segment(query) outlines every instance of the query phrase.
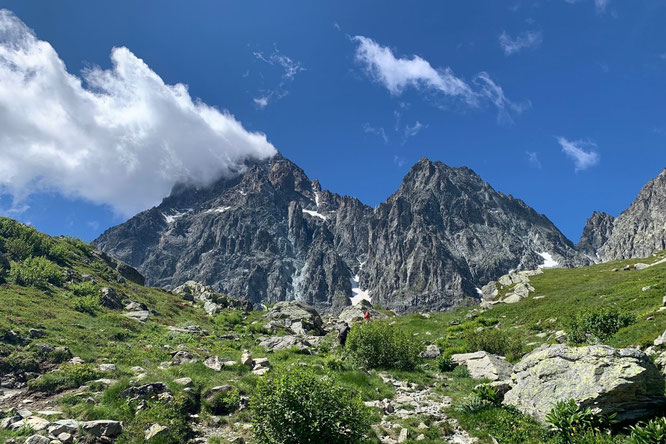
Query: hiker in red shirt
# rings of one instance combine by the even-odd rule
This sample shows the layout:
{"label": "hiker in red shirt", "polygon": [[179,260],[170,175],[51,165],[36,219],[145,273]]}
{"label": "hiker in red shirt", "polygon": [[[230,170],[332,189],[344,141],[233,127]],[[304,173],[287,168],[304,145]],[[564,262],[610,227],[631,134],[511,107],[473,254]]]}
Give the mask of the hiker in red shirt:
{"label": "hiker in red shirt", "polygon": [[363,320],[365,321],[369,321],[370,319],[370,313],[367,311],[366,311],[363,316]]}

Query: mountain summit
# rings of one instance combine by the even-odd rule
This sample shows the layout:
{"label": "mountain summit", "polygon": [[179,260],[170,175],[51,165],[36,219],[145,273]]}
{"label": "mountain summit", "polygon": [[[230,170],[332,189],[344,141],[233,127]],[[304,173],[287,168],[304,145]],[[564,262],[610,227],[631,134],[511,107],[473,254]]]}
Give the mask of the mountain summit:
{"label": "mountain summit", "polygon": [[159,206],[143,212],[102,234],[94,243],[104,251],[136,267],[145,275],[149,284],[173,288],[189,280],[200,281],[234,297],[246,299],[256,304],[298,299],[324,310],[338,311],[353,300],[370,299],[386,308],[404,312],[423,310],[443,310],[478,301],[478,288],[513,269],[580,265],[588,262],[546,217],[536,212],[522,201],[496,191],[469,168],[455,168],[423,158],[412,167],[397,191],[374,210],[357,199],[322,190],[318,181],[311,181],[297,165],[278,154],[266,161],[248,163],[244,172],[233,179],[222,179],[208,188],[179,185]]}

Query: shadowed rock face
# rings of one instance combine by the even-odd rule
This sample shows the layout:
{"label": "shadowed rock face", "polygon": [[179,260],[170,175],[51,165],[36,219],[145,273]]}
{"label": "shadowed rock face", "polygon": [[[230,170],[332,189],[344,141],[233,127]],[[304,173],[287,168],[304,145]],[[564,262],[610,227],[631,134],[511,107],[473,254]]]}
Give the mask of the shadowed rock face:
{"label": "shadowed rock face", "polygon": [[235,178],[221,180],[205,188],[179,186],[158,206],[137,215],[125,223],[108,230],[93,242],[104,251],[134,266],[145,276],[148,284],[173,288],[189,280],[201,282],[232,297],[244,299],[256,304],[298,299],[325,311],[339,311],[350,304],[352,293],[351,276],[358,276],[359,286],[385,307],[399,311],[442,310],[478,300],[477,288],[513,269],[535,268],[545,261],[539,253],[547,253],[563,267],[588,263],[545,216],[538,214],[523,202],[495,191],[469,168],[453,168],[424,159],[418,162],[407,175],[398,191],[374,210],[356,199],[322,190],[317,180],[311,182],[301,169],[280,154],[269,160],[251,163]]}
{"label": "shadowed rock face", "polygon": [[644,186],[631,206],[626,210],[615,220],[611,235],[608,239],[598,250],[599,256],[605,261],[646,257],[666,248],[666,169]]}
{"label": "shadowed rock face", "polygon": [[577,249],[582,252],[597,260],[599,259],[597,253],[610,237],[613,230],[615,218],[605,213],[595,211],[592,216],[588,219],[583,231],[582,235],[577,245]]}

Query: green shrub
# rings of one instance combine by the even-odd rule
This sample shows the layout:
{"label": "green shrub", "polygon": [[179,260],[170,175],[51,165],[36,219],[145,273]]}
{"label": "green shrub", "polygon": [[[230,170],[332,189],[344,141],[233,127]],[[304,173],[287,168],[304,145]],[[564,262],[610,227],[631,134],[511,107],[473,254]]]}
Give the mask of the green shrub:
{"label": "green shrub", "polygon": [[276,444],[321,442],[331,444],[359,443],[364,439],[369,429],[369,413],[358,396],[335,384],[330,376],[316,375],[311,369],[298,367],[287,371],[278,372],[271,377],[259,380],[250,403],[253,428],[258,442]]}
{"label": "green shrub", "polygon": [[34,247],[23,238],[9,238],[5,243],[5,248],[9,255],[14,259],[18,261],[22,261],[33,255],[34,251]]}
{"label": "green shrub", "polygon": [[483,399],[475,393],[472,394],[462,399],[455,407],[456,410],[463,413],[476,413],[484,409],[489,408],[494,406],[494,404],[487,400]]}
{"label": "green shrub", "polygon": [[440,372],[448,372],[453,371],[456,367],[457,366],[452,360],[450,355],[446,354],[442,354],[437,360],[437,366]]}
{"label": "green shrub", "polygon": [[464,366],[459,366],[455,367],[453,371],[451,373],[452,375],[461,378],[470,378],[470,374],[469,370],[466,366],[462,365]]}
{"label": "green shrub", "polygon": [[240,404],[240,395],[237,389],[234,388],[228,391],[221,391],[209,397],[202,403],[205,409],[215,415],[227,415],[237,410]]}
{"label": "green shrub", "polygon": [[401,370],[414,370],[421,362],[420,354],[423,349],[423,344],[395,327],[381,321],[365,322],[353,326],[348,335],[346,346],[346,351],[354,362],[366,368],[393,368]]}
{"label": "green shrub", "polygon": [[666,418],[663,417],[650,420],[646,423],[640,423],[634,426],[630,427],[631,434],[630,435],[630,440],[631,444],[666,444]]}
{"label": "green shrub", "polygon": [[573,399],[566,401],[561,401],[556,404],[546,417],[546,422],[552,425],[553,429],[562,441],[569,443],[573,443],[585,433],[596,434],[603,434],[614,422],[615,415],[608,417],[601,415],[595,415],[589,407],[584,409],[579,406]]}
{"label": "green shrub", "polygon": [[214,321],[217,324],[223,326],[232,327],[243,323],[243,319],[242,312],[238,310],[233,311],[223,312],[215,316]]}
{"label": "green shrub", "polygon": [[465,333],[464,338],[466,345],[467,351],[471,352],[482,351],[498,355],[504,355],[509,361],[513,361],[521,357],[523,353],[523,349],[522,342],[517,337],[498,329],[488,329],[478,332],[470,330]]}
{"label": "green shrub", "polygon": [[481,400],[487,401],[494,405],[498,405],[502,402],[496,391],[490,386],[484,384],[474,389],[474,394],[478,396]]}
{"label": "green shrub", "polygon": [[584,312],[571,321],[566,328],[568,341],[574,344],[580,344],[592,342],[605,342],[621,329],[635,323],[635,316],[610,308]]}
{"label": "green shrub", "polygon": [[82,313],[86,313],[95,316],[100,309],[101,308],[99,298],[98,296],[84,296],[75,298],[72,305],[75,310]]}
{"label": "green shrub", "polygon": [[11,266],[11,274],[16,284],[24,286],[31,286],[43,289],[48,288],[48,284],[61,285],[64,278],[64,276],[59,266],[47,259],[40,257],[31,257],[20,263],[14,262]]}
{"label": "green shrub", "polygon": [[91,296],[98,296],[100,292],[100,288],[95,284],[91,282],[80,282],[82,283],[71,284],[68,288],[74,296],[78,297]]}
{"label": "green shrub", "polygon": [[52,241],[48,248],[48,252],[47,254],[50,259],[58,263],[63,264],[72,259],[73,255],[69,245],[62,241]]}
{"label": "green shrub", "polygon": [[28,382],[28,388],[33,391],[45,392],[50,394],[71,388],[76,388],[89,381],[101,378],[104,375],[91,364],[63,364],[60,369],[54,372],[44,374],[39,377]]}

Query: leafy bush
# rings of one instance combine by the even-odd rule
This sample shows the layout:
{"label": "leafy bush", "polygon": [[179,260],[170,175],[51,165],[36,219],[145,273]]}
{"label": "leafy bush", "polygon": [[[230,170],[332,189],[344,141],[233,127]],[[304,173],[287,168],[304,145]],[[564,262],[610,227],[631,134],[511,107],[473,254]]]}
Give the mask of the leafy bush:
{"label": "leafy bush", "polygon": [[211,396],[204,400],[202,404],[206,410],[215,415],[227,415],[237,410],[240,404],[240,395],[237,389],[232,389],[228,391],[222,391]]}
{"label": "leafy bush", "polygon": [[54,372],[44,374],[39,377],[28,382],[28,388],[33,391],[37,391],[49,393],[54,393],[71,388],[76,388],[91,380],[102,378],[102,373],[91,364],[63,364],[60,369]]}
{"label": "leafy bush", "polygon": [[472,394],[464,398],[456,405],[455,409],[463,413],[476,413],[484,409],[495,406],[494,404],[487,400],[483,399],[475,393]]}
{"label": "leafy bush", "polygon": [[584,433],[597,434],[603,434],[606,429],[613,423],[615,415],[608,417],[601,415],[595,415],[589,407],[584,409],[579,406],[572,398],[568,401],[561,401],[557,403],[546,417],[546,422],[552,425],[553,429],[560,438],[567,443],[575,443]]}
{"label": "leafy bush", "polygon": [[464,338],[468,352],[484,351],[498,355],[503,355],[510,361],[518,359],[523,353],[523,347],[521,342],[517,337],[498,329],[489,329],[478,332],[469,330],[464,336]]}
{"label": "leafy bush", "polygon": [[640,423],[634,426],[630,427],[631,434],[630,435],[630,442],[633,444],[666,444],[666,417],[649,420],[647,423]]}
{"label": "leafy bush", "polygon": [[45,258],[41,257],[31,257],[20,263],[12,262],[11,269],[11,274],[17,284],[24,286],[31,286],[44,289],[48,288],[48,284],[61,285],[64,278],[63,274],[59,266]]}
{"label": "leafy bush", "polygon": [[456,368],[456,364],[452,361],[451,356],[447,354],[441,354],[437,361],[437,366],[440,372],[448,372],[452,371]]}
{"label": "leafy bush", "polygon": [[491,386],[487,385],[482,385],[476,388],[475,388],[473,393],[477,395],[481,399],[489,402],[494,405],[499,405],[501,402],[501,400],[497,393]]}
{"label": "leafy bush", "polygon": [[456,366],[452,372],[452,376],[453,375],[460,378],[470,378],[470,374],[469,369],[465,366]]}
{"label": "leafy bush", "polygon": [[216,324],[223,326],[234,327],[232,326],[238,325],[243,323],[243,317],[241,311],[237,310],[233,311],[223,312],[215,316],[214,320]]}
{"label": "leafy bush", "polygon": [[423,349],[423,344],[395,327],[381,321],[373,321],[354,325],[348,335],[346,346],[346,350],[353,361],[366,368],[393,368],[401,370],[414,370],[421,362],[420,354]]}
{"label": "leafy bush", "polygon": [[34,251],[33,245],[29,244],[25,239],[21,238],[11,238],[6,240],[5,244],[5,248],[9,255],[16,260],[20,261],[24,260],[33,255]]}
{"label": "leafy bush", "polygon": [[298,367],[287,371],[278,372],[271,377],[259,380],[250,403],[252,422],[256,439],[261,443],[277,444],[323,442],[331,444],[361,443],[369,429],[369,414],[359,397],[336,385],[329,376],[318,376],[311,369]]}
{"label": "leafy bush", "polygon": [[82,282],[80,283],[73,284],[68,287],[72,294],[77,297],[94,296],[98,296],[100,292],[99,287],[95,284],[91,282]]}
{"label": "leafy bush", "polygon": [[85,296],[81,297],[77,297],[73,302],[73,306],[74,310],[85,313],[95,316],[100,309],[100,302],[98,296]]}
{"label": "leafy bush", "polygon": [[609,339],[622,328],[629,326],[635,322],[635,317],[627,313],[624,313],[612,308],[592,311],[588,311],[578,316],[568,324],[566,330],[568,340],[574,344],[581,344],[589,342],[603,342]]}

